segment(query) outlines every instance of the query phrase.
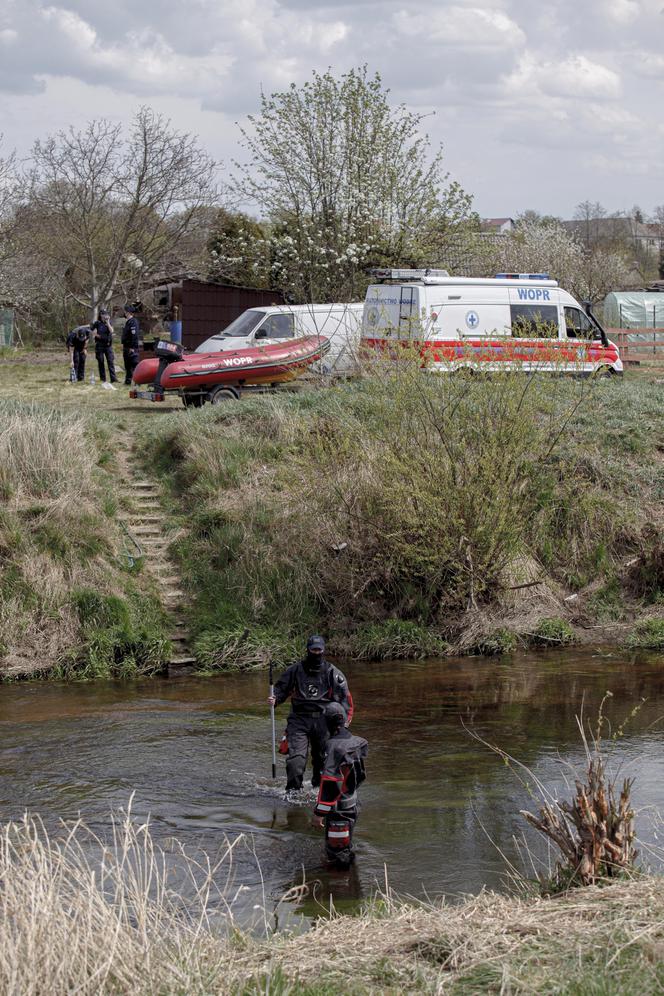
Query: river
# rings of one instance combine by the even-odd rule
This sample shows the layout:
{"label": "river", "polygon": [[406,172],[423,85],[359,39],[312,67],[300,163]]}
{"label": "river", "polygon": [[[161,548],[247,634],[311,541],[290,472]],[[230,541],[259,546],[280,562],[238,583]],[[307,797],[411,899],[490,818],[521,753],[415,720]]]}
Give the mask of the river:
{"label": "river", "polygon": [[[593,718],[606,691],[612,692],[604,710],[615,731],[636,706],[637,710],[611,748],[612,769],[636,778],[633,794],[644,861],[658,868],[658,813],[664,785],[664,655],[634,656],[587,648],[498,659],[469,658],[421,662],[354,663],[345,667],[357,706],[353,729],[370,741],[369,776],[361,791],[362,809],[356,832],[357,862],[349,873],[329,872],[322,863],[321,836],[309,826],[311,805],[289,806],[283,798],[284,764],[279,758],[277,787],[270,782],[270,726],[265,673],[85,684],[26,683],[3,686],[0,701],[0,812],[4,820],[21,817],[25,810],[39,814],[50,830],[80,814],[91,827],[103,835],[112,811],[126,806],[133,792],[132,812],[141,819],[149,815],[155,840],[164,844],[173,836],[190,848],[216,854],[225,836],[247,835],[235,854],[233,891],[242,886],[237,904],[240,921],[258,906],[266,906],[274,927],[312,917],[330,905],[349,912],[386,882],[397,894],[435,898],[506,886],[506,858],[516,859],[514,840],[525,828],[518,810],[535,806],[514,770],[470,735],[472,730],[520,760],[555,793],[562,793],[568,764],[583,768],[583,751],[576,718],[582,707]],[[304,879],[310,885],[308,896],[279,903],[286,890]],[[286,707],[278,710],[278,732],[285,726]]]}

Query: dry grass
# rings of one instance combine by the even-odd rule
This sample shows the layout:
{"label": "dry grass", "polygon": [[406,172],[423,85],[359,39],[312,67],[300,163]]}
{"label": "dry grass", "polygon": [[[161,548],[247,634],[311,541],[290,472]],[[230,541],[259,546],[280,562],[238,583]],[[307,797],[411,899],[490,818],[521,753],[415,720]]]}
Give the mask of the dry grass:
{"label": "dry grass", "polygon": [[593,887],[556,899],[515,899],[484,892],[457,905],[418,905],[399,902],[387,890],[360,915],[322,920],[306,935],[280,934],[261,939],[238,930],[233,918],[233,855],[244,839],[223,843],[217,862],[189,854],[176,844],[164,851],[153,843],[148,826],[126,816],[112,822],[107,841],[101,839],[79,822],[50,837],[35,818],[5,825],[0,835],[0,991],[10,996],[121,994],[267,994],[472,993],[646,993],[660,991],[664,980],[659,961],[664,947],[664,881],[651,876],[602,888]]}
{"label": "dry grass", "polygon": [[15,405],[4,403],[0,409],[0,489],[4,499],[46,498],[50,501],[76,502],[89,495],[91,488],[91,461],[85,435],[85,426],[80,417],[73,418],[55,410],[28,405]]}
{"label": "dry grass", "polygon": [[[104,660],[92,649],[96,639],[76,605],[77,593],[90,590],[125,599],[136,607],[135,584],[122,557],[123,543],[115,517],[118,501],[112,454],[115,445],[111,433],[88,415],[0,399],[0,676],[16,677],[45,672],[58,664],[74,670],[85,663],[100,675],[109,663],[110,649]],[[124,650],[119,650],[112,665],[121,664]],[[147,584],[146,600],[153,597]]]}

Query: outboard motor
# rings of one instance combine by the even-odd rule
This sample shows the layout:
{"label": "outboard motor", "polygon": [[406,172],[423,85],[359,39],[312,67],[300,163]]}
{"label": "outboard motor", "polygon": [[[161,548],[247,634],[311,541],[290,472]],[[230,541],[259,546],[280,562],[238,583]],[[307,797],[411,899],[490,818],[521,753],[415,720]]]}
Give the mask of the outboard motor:
{"label": "outboard motor", "polygon": [[172,363],[180,361],[183,356],[185,351],[183,346],[179,343],[163,340],[159,340],[156,345],[155,350],[155,354],[159,359],[159,364],[154,383],[156,389],[161,387],[161,378],[166,367]]}

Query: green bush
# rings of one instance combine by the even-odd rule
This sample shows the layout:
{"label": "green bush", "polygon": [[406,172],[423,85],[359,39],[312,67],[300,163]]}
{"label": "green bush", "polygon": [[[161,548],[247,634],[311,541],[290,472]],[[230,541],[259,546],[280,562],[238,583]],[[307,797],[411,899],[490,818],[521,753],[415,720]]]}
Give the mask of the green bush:
{"label": "green bush", "polygon": [[628,646],[635,649],[643,649],[660,651],[664,651],[664,618],[650,618],[638,623],[628,640]]}
{"label": "green bush", "polygon": [[265,627],[246,627],[230,625],[226,628],[208,629],[195,642],[195,654],[202,668],[209,670],[249,670],[254,668],[265,667],[271,662],[277,667],[285,667],[302,657],[302,640],[292,637],[280,631]]}
{"label": "green bush", "polygon": [[[639,390],[634,398],[615,385],[625,412],[616,411],[615,394],[590,384],[515,374],[492,378],[457,378],[428,375],[406,363],[354,383],[327,389],[244,399],[240,405],[209,407],[183,419],[165,415],[144,439],[143,450],[172,490],[174,521],[183,528],[174,549],[189,588],[196,593],[189,620],[207,659],[225,658],[225,632],[262,631],[288,637],[316,629],[333,635],[354,634],[371,654],[387,640],[370,628],[396,619],[434,633],[447,632],[472,608],[500,603],[516,564],[537,560],[554,579],[577,590],[591,580],[615,578],[626,556],[639,551],[658,484],[653,461],[629,463],[629,457],[613,451],[613,440],[639,412],[657,412],[654,393]],[[500,652],[512,642],[505,634],[490,634],[483,651]],[[569,634],[553,630],[540,633],[542,644],[569,640]],[[410,636],[387,634],[397,644],[409,644]],[[608,431],[597,432],[598,420]]]}
{"label": "green bush", "polygon": [[499,628],[485,635],[473,645],[472,650],[475,653],[488,656],[512,654],[518,648],[518,638],[516,634],[510,630],[505,628]]}
{"label": "green bush", "polygon": [[555,617],[541,620],[534,632],[529,634],[532,644],[544,646],[553,645],[563,646],[575,642],[575,637],[573,629],[566,620]]}
{"label": "green bush", "polygon": [[[427,628],[410,621],[392,618],[360,627],[345,640],[340,639],[340,648],[358,659],[385,659],[418,658],[443,656],[449,652],[449,645],[442,636]],[[332,639],[332,648],[336,645]]]}
{"label": "green bush", "polygon": [[165,623],[163,611],[157,602],[130,590],[128,599],[112,594],[103,594],[93,589],[78,589],[73,592],[71,599],[80,620],[83,640],[81,647],[70,654],[60,667],[60,675],[82,679],[105,677],[129,677],[138,674],[151,674],[159,670],[168,658],[170,645],[164,634]]}

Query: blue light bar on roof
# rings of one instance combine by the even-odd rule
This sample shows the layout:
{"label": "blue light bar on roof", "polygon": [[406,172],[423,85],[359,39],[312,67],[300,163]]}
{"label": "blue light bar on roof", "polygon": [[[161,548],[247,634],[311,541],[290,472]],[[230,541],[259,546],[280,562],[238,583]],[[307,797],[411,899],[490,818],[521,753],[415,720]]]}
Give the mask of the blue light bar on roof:
{"label": "blue light bar on roof", "polygon": [[494,276],[497,279],[534,280],[546,280],[550,279],[549,274],[545,273],[498,273]]}

